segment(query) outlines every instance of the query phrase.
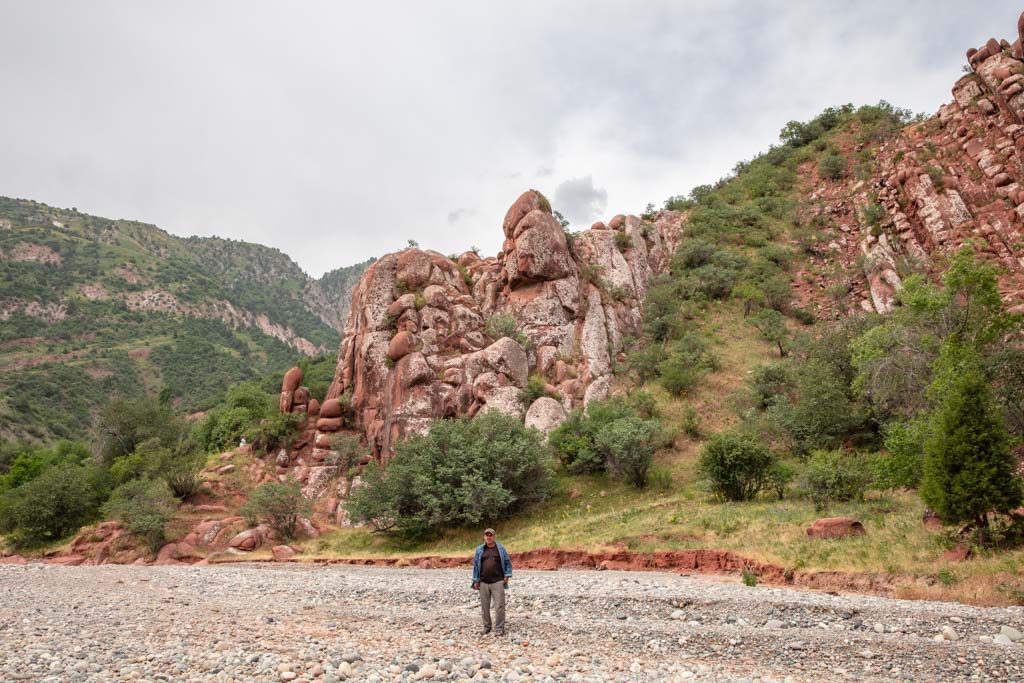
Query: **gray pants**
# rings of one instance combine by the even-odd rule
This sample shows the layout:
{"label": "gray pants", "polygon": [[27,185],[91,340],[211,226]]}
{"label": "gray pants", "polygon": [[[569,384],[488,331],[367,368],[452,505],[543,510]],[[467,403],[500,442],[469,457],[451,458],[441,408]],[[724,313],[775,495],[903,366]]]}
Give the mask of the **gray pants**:
{"label": "gray pants", "polygon": [[492,627],[490,607],[493,600],[495,611],[495,629],[501,633],[505,627],[505,590],[503,580],[493,583],[479,582],[479,592],[483,627],[489,631]]}

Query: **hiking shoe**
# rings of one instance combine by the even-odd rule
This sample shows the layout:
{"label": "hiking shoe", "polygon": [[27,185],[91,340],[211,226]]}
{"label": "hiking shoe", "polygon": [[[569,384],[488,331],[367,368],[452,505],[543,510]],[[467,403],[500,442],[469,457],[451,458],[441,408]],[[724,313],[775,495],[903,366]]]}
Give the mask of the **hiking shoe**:
{"label": "hiking shoe", "polygon": [[485,636],[491,633],[491,628],[482,628],[480,632],[479,633],[480,636]]}

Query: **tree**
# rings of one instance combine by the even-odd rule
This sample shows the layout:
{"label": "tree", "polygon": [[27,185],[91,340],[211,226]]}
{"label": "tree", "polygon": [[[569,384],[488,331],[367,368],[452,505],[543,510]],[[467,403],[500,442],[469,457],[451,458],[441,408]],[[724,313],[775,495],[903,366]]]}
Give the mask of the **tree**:
{"label": "tree", "polygon": [[983,375],[975,368],[961,368],[958,381],[950,386],[933,417],[932,432],[924,447],[925,456],[921,492],[922,498],[948,524],[972,522],[980,529],[988,526],[987,514],[992,511],[1005,513],[1020,505],[1023,496],[1021,481],[1015,472],[1015,462],[1009,447],[1009,439],[1001,417],[995,407]]}
{"label": "tree", "polygon": [[118,520],[131,533],[145,542],[151,551],[156,552],[166,541],[165,530],[166,524],[171,520],[176,509],[177,501],[165,481],[160,479],[136,479],[123,484],[116,489],[103,507],[104,515]]}
{"label": "tree", "polygon": [[763,309],[750,319],[752,325],[757,328],[764,340],[776,346],[781,357],[785,357],[789,354],[792,342],[792,334],[786,325],[784,316],[775,309]]}
{"label": "tree", "polygon": [[148,399],[131,400],[115,399],[104,406],[101,411],[97,429],[98,435],[98,453],[101,463],[108,467],[118,458],[132,453],[138,445],[147,440],[156,438],[164,447],[175,448],[188,431],[183,420],[173,415],[167,406]]}
{"label": "tree", "polygon": [[62,464],[48,469],[32,480],[4,494],[0,502],[0,531],[15,532],[14,541],[18,544],[32,544],[60,538],[77,529],[94,516],[106,492],[102,473],[95,468],[66,464]]}
{"label": "tree", "polygon": [[300,518],[311,513],[312,503],[303,496],[300,484],[296,481],[285,483],[271,481],[260,485],[252,494],[240,512],[243,516],[264,522],[284,540],[290,540],[295,537]]}
{"label": "tree", "polygon": [[598,431],[595,440],[596,447],[603,456],[611,471],[621,476],[637,488],[644,488],[647,484],[648,475],[653,455],[653,438],[658,430],[657,422],[633,417],[627,417],[615,421]]}

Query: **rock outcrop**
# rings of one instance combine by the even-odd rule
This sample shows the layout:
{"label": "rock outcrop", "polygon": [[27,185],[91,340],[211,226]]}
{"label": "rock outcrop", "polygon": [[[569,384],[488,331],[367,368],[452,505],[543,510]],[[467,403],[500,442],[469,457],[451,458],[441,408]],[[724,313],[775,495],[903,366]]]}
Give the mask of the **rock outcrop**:
{"label": "rock outcrop", "polygon": [[[813,266],[843,264],[852,276],[853,308],[884,313],[891,311],[901,284],[900,271],[939,272],[943,258],[969,244],[981,258],[998,267],[1001,293],[1011,310],[1024,313],[1024,133],[1024,59],[1018,37],[1012,43],[990,39],[982,46],[967,51],[969,70],[952,88],[953,101],[941,107],[935,116],[909,126],[882,142],[860,142],[846,153],[856,163],[855,153],[870,153],[874,160],[869,177],[832,182],[817,175],[808,163],[802,175],[812,185],[807,204],[816,208],[803,217],[811,221],[817,218],[836,227],[817,250],[824,259],[811,258]],[[823,279],[813,286],[823,291],[837,283]],[[819,310],[832,307],[820,297]]]}
{"label": "rock outcrop", "polygon": [[[573,407],[608,393],[615,364],[624,360],[623,340],[639,331],[641,302],[652,277],[665,269],[678,241],[682,214],[664,211],[653,224],[632,216],[620,216],[570,237],[553,217],[547,198],[529,189],[510,207],[503,222],[504,244],[497,256],[484,258],[471,251],[452,259],[433,251],[410,249],[385,256],[369,266],[355,290],[333,382],[321,407],[317,433],[335,425],[326,411],[342,396],[351,407],[353,422],[376,459],[386,462],[395,444],[409,434],[425,432],[432,420],[495,410],[523,417],[547,432]],[[560,397],[534,406],[523,405],[519,395],[531,375],[539,375],[552,395]],[[287,390],[282,386],[282,410]]]}

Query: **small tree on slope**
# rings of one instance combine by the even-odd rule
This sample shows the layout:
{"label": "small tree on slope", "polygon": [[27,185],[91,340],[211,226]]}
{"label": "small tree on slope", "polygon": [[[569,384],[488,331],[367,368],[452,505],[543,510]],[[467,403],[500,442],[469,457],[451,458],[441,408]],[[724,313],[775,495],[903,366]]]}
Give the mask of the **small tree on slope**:
{"label": "small tree on slope", "polygon": [[1000,415],[992,401],[987,383],[980,372],[967,370],[956,383],[951,383],[933,417],[932,435],[924,445],[924,467],[921,491],[924,501],[939,514],[945,523],[974,522],[980,529],[987,526],[987,515],[990,511],[1007,512],[1019,505],[1022,499],[1021,481],[1014,473],[1014,459],[1009,446],[1009,439]]}

